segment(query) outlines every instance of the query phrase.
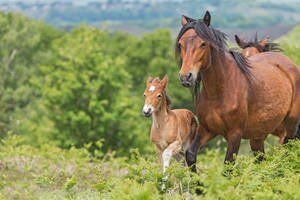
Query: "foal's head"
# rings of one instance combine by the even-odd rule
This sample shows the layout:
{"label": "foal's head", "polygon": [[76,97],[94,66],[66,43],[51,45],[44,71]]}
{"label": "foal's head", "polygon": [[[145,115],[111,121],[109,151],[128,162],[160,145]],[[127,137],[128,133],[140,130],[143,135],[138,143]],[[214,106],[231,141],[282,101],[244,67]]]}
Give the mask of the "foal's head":
{"label": "foal's head", "polygon": [[170,98],[169,100],[167,96],[165,90],[168,80],[168,78],[166,74],[163,79],[164,80],[160,80],[157,76],[157,78],[152,77],[152,75],[150,75],[147,81],[147,86],[144,93],[145,99],[145,103],[143,108],[143,112],[146,117],[150,117],[151,116],[153,112],[156,112],[158,111],[163,107],[161,106],[164,102],[167,107],[168,107],[170,103]]}
{"label": "foal's head", "polygon": [[226,35],[223,33],[211,27],[210,24],[211,16],[208,10],[202,19],[197,20],[183,16],[181,21],[182,25],[182,28],[177,38],[176,49],[176,54],[179,59],[179,63],[181,68],[179,75],[180,80],[183,86],[187,87],[191,87],[195,85],[199,79],[199,75],[200,71],[205,70],[212,64],[212,56],[216,51],[223,52],[226,45]]}
{"label": "foal's head", "polygon": [[280,51],[282,51],[281,50],[278,44],[273,42],[270,42],[268,37],[266,39],[259,41],[256,34],[255,37],[253,41],[249,41],[247,42],[235,35],[235,39],[239,47],[243,49],[242,54],[244,55],[242,56],[249,57],[255,55],[259,53],[270,51],[275,51],[273,52]]}

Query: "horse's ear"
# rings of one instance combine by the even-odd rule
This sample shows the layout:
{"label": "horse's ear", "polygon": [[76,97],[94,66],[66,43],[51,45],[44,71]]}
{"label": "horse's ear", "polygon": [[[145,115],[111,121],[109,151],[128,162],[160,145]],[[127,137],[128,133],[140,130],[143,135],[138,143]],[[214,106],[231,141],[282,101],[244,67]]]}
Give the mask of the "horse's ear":
{"label": "horse's ear", "polygon": [[246,45],[246,43],[236,35],[235,34],[235,39],[237,44],[238,44],[239,47],[244,48]]}
{"label": "horse's ear", "polygon": [[187,17],[183,15],[182,16],[181,22],[182,26],[183,26],[188,23]]}
{"label": "horse's ear", "polygon": [[265,38],[267,39],[262,40],[260,43],[261,46],[264,47],[267,45],[269,38]]}
{"label": "horse's ear", "polygon": [[210,13],[208,12],[210,11],[206,11],[206,12],[203,18],[203,22],[208,26],[210,25],[211,17]]}
{"label": "horse's ear", "polygon": [[168,80],[168,76],[166,74],[161,82],[162,86],[165,88],[166,88]]}
{"label": "horse's ear", "polygon": [[183,26],[188,23],[195,21],[197,21],[195,19],[188,17],[184,15],[182,15],[182,19],[181,22],[182,26]]}
{"label": "horse's ear", "polygon": [[152,77],[154,76],[150,75],[147,80],[147,84],[152,82],[154,78]]}

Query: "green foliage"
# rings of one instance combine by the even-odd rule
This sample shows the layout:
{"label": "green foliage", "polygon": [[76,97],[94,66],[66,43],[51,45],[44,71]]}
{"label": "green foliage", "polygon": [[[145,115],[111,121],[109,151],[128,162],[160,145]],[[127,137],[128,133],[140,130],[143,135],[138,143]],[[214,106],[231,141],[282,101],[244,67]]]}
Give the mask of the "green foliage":
{"label": "green foliage", "polygon": [[76,176],[71,177],[73,178],[68,179],[64,186],[65,189],[68,190],[72,189],[77,183],[76,178]]}
{"label": "green foliage", "polygon": [[300,26],[297,26],[290,32],[285,36],[280,39],[280,42],[284,51],[283,53],[288,56],[291,59],[300,67],[300,53],[299,55],[300,47]]}
{"label": "green foliage", "polygon": [[4,14],[4,12],[0,12],[0,77],[0,137],[3,137],[7,131],[20,132],[19,127],[23,120],[23,116],[29,112],[26,109],[30,103],[32,104],[39,92],[30,85],[30,80],[32,76],[36,75],[37,71],[37,66],[44,61],[50,51],[49,46],[52,40],[62,34],[44,23],[31,20],[19,14]]}
{"label": "green foliage", "polygon": [[[237,157],[236,164],[225,166],[223,162],[224,154],[213,150],[206,150],[206,153],[198,156],[198,174],[193,174],[185,167],[181,163],[173,162],[167,172],[169,176],[167,184],[167,192],[161,191],[161,187],[163,175],[156,156],[141,156],[137,150],[132,151],[129,158],[114,157],[110,154],[106,154],[103,159],[98,159],[92,156],[86,148],[72,148],[66,151],[51,144],[45,144],[42,149],[23,144],[24,138],[13,135],[3,140],[0,149],[0,198],[7,199],[86,199],[181,199],[191,196],[192,199],[259,199],[300,199],[300,193],[300,141],[295,141],[281,147],[273,148],[265,154],[265,160],[261,162],[256,162],[257,157],[241,155]],[[204,184],[200,188],[206,193],[198,197],[194,192],[198,181]]]}
{"label": "green foliage", "polygon": [[50,139],[56,141],[58,145],[65,148],[74,145],[81,148],[84,144],[91,143],[90,148],[92,152],[97,147],[96,142],[100,139],[104,139],[103,148],[105,152],[111,149],[115,150],[119,153],[124,154],[131,145],[136,143],[143,134],[138,127],[143,127],[143,123],[138,123],[143,119],[135,112],[138,108],[134,97],[130,98],[129,90],[131,86],[131,74],[126,71],[125,60],[120,56],[107,53],[106,46],[111,45],[105,41],[109,38],[108,33],[92,28],[88,28],[83,25],[55,41],[52,48],[56,50],[50,59],[49,63],[40,67],[41,72],[45,78],[41,81],[40,86],[43,97],[43,102],[47,110],[47,114],[54,126],[49,134]]}

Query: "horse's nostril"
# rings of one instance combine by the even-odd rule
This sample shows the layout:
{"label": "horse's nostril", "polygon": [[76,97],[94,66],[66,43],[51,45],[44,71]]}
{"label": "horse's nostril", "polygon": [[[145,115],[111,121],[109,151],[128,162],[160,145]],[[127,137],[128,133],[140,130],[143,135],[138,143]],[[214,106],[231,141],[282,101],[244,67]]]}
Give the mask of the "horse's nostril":
{"label": "horse's nostril", "polygon": [[187,79],[190,80],[192,76],[192,73],[190,71],[187,76]]}
{"label": "horse's nostril", "polygon": [[179,80],[182,81],[183,81],[183,78],[179,72]]}

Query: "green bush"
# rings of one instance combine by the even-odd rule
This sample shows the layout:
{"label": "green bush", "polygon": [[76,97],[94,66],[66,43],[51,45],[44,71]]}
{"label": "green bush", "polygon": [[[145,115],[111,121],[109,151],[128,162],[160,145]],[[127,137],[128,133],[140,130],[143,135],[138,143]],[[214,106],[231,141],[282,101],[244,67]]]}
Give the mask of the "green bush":
{"label": "green bush", "polygon": [[[264,155],[266,159],[258,164],[257,157],[242,155],[238,156],[235,164],[226,166],[223,163],[224,153],[206,149],[206,153],[198,156],[198,174],[192,173],[180,163],[172,162],[170,167],[167,171],[169,178],[167,185],[167,192],[162,192],[161,187],[163,175],[158,160],[155,155],[141,156],[137,150],[132,150],[129,158],[115,157],[108,153],[101,159],[95,158],[84,148],[61,149],[50,143],[45,145],[41,148],[37,148],[30,145],[23,144],[25,138],[13,135],[6,138],[0,146],[0,199],[7,199],[134,199],[181,199],[190,196],[194,199],[222,199],[227,200],[236,199],[300,199],[300,141],[295,141],[281,147],[274,147]],[[197,181],[203,182],[201,188],[205,193],[201,196],[197,196],[194,192],[197,187]]]}

